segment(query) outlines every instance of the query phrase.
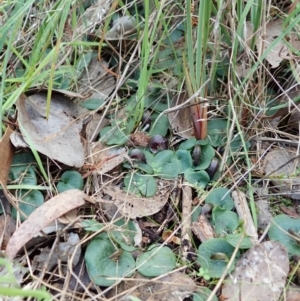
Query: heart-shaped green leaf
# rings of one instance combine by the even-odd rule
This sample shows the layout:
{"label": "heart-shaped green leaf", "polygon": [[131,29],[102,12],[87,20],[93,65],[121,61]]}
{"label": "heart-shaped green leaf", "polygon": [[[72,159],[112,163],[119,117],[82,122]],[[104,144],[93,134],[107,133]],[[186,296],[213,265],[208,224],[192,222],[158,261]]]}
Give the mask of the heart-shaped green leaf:
{"label": "heart-shaped green leaf", "polygon": [[154,174],[162,178],[167,179],[171,179],[177,177],[181,170],[181,165],[180,161],[176,158],[173,151],[169,150],[164,150],[159,152],[158,152],[155,156],[153,160],[150,164],[153,170]]}
{"label": "heart-shaped green leaf", "polygon": [[195,145],[196,141],[197,141],[195,137],[192,137],[188,139],[180,144],[179,149],[185,150],[189,150],[193,148]]}
{"label": "heart-shaped green leaf", "polygon": [[135,225],[133,221],[130,221],[132,220],[127,221],[124,219],[120,219],[113,223],[116,227],[110,234],[114,241],[117,242],[120,247],[125,251],[131,252],[137,249],[134,245],[135,243],[135,237],[137,234],[137,230]]}
{"label": "heart-shaped green leaf", "polygon": [[[203,269],[207,271],[210,276],[214,278],[220,278],[223,274],[230,258],[235,248],[223,239],[219,238],[214,238],[203,242],[198,249],[197,254],[198,258],[197,259]],[[234,262],[230,267],[228,272],[231,272],[234,268]],[[223,257],[216,255],[223,254]],[[228,260],[224,260],[225,256]]]}
{"label": "heart-shaped green leaf", "polygon": [[223,119],[212,119],[208,121],[208,127],[207,131],[208,135],[208,140],[210,141],[211,145],[215,147],[224,145],[226,141],[227,135],[227,120]]}
{"label": "heart-shaped green leaf", "polygon": [[[132,256],[129,252],[116,250],[113,244],[109,240],[105,240],[98,238],[96,238],[91,241],[86,250],[85,255],[85,261],[88,272],[90,278],[96,285],[103,286],[109,286],[114,284],[117,280],[110,280],[107,278],[115,278],[119,279],[123,277],[128,277],[132,276],[135,270],[135,262]],[[113,255],[118,254],[117,257]]]}
{"label": "heart-shaped green leaf", "polygon": [[214,206],[212,213],[212,217],[214,224],[216,233],[221,236],[225,236],[226,235],[234,232],[237,228],[239,224],[239,220],[237,214],[234,212],[225,209],[218,206],[216,206],[215,208]]}
{"label": "heart-shaped green leaf", "polygon": [[142,195],[147,197],[151,197],[155,195],[157,188],[156,182],[153,176],[147,175],[142,175],[138,173],[133,174],[129,173],[128,173],[124,179],[125,191],[128,191],[137,195],[141,194]]}
{"label": "heart-shaped green leaf", "polygon": [[206,186],[210,181],[209,175],[204,171],[203,170],[199,171],[195,171],[192,169],[187,169],[186,171],[185,169],[184,176],[185,180],[191,184],[197,186],[197,188],[205,188]]}
{"label": "heart-shaped green leaf", "polygon": [[30,185],[37,185],[37,179],[35,171],[35,162],[34,158],[31,153],[19,153],[14,156],[12,164],[9,175],[10,179],[19,183],[19,184]]}
{"label": "heart-shaped green leaf", "polygon": [[176,158],[180,161],[181,165],[181,172],[183,172],[187,169],[192,168],[193,163],[190,151],[181,149],[178,149],[175,154]]}
{"label": "heart-shaped green leaf", "polygon": [[230,192],[227,188],[221,187],[217,187],[219,188],[212,189],[208,195],[207,196],[205,200],[206,203],[209,203],[215,206],[219,206],[224,209],[231,210],[234,206],[233,200],[231,197]]}
{"label": "heart-shaped green leaf", "polygon": [[[193,294],[193,301],[206,301],[210,295],[212,291],[206,287],[200,287],[197,292]],[[214,295],[212,299],[212,301],[218,301],[217,297]]]}
{"label": "heart-shaped green leaf", "polygon": [[150,130],[150,134],[151,136],[158,135],[165,136],[167,133],[169,126],[169,121],[167,116],[163,115],[158,118],[158,114],[153,114],[153,117],[152,126]]}
{"label": "heart-shaped green leaf", "polygon": [[[22,222],[26,220],[26,216],[27,218],[33,211],[44,203],[44,198],[42,194],[39,190],[30,190],[32,191],[25,190],[21,190],[17,192],[20,200],[18,204],[19,210],[21,211],[20,213],[20,217]],[[17,216],[17,211],[13,206],[12,211],[12,215],[15,220]]]}
{"label": "heart-shaped green leaf", "polygon": [[290,255],[295,255],[300,256],[300,218],[292,218],[286,215],[279,215],[273,218],[271,226],[268,232],[268,235],[271,240],[277,241],[284,245]]}
{"label": "heart-shaped green leaf", "polygon": [[105,101],[102,99],[92,98],[90,99],[89,99],[82,103],[81,106],[88,109],[89,110],[97,110],[101,108],[104,104]]}
{"label": "heart-shaped green leaf", "polygon": [[239,244],[242,234],[243,233],[238,233],[234,234],[230,234],[225,237],[225,239],[228,243],[234,247],[237,247],[238,244],[239,249],[248,249],[252,247],[253,245],[251,241],[250,237],[246,236],[243,238],[241,243]]}
{"label": "heart-shaped green leaf", "polygon": [[136,263],[138,271],[143,275],[147,277],[152,277],[159,276],[166,273],[171,271],[175,268],[176,264],[176,257],[170,248],[166,247],[157,246],[153,246],[150,250],[141,254],[137,259]]}
{"label": "heart-shaped green leaf", "polygon": [[61,177],[61,181],[57,184],[57,189],[60,193],[71,189],[77,189],[82,190],[83,186],[83,179],[81,175],[81,174],[76,171],[65,171]]}
{"label": "heart-shaped green leaf", "polygon": [[215,151],[213,147],[210,145],[209,144],[201,146],[201,151],[199,163],[194,169],[197,170],[204,170],[208,168],[211,162],[215,155]]}

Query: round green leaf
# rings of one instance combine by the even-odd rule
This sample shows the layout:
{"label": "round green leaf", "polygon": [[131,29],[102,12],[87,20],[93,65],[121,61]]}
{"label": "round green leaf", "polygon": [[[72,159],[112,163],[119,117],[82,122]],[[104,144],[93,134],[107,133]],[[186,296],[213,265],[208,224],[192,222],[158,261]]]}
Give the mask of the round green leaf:
{"label": "round green leaf", "polygon": [[82,103],[81,106],[88,109],[89,110],[96,110],[100,109],[104,104],[106,102],[102,99],[92,98],[90,99],[89,99]]}
{"label": "round green leaf", "polygon": [[117,242],[124,251],[132,252],[133,251],[137,249],[134,245],[135,241],[134,242],[135,237],[137,234],[137,230],[135,224],[131,221],[125,221],[124,219],[120,219],[113,223],[118,227],[116,229],[111,232],[112,238],[113,238],[115,242]]}
{"label": "round green leaf", "polygon": [[[241,136],[242,135],[239,134],[235,135],[235,136],[230,144],[230,148],[232,153],[234,153],[240,150],[242,150],[243,146],[242,139],[241,140]],[[244,137],[244,140],[246,140],[245,143],[247,150],[249,149],[251,145],[249,141],[248,142]]]}
{"label": "round green leaf", "polygon": [[155,173],[159,173],[165,165],[169,163],[174,157],[174,155],[173,151],[169,150],[165,150],[158,152],[155,156],[152,162],[148,162],[152,167]]}
{"label": "round green leaf", "polygon": [[[234,247],[236,247],[238,244],[240,240],[242,234],[241,233],[237,233],[235,234],[230,234],[225,237],[225,239],[228,243]],[[239,245],[239,249],[248,249],[252,247],[252,243],[250,237],[246,236],[245,236],[242,241]]]}
{"label": "round green leaf", "polygon": [[165,165],[165,166],[162,170],[160,174],[156,174],[159,176],[164,179],[172,179],[178,176],[178,175],[181,171],[181,165],[180,161],[176,158],[173,158],[169,163]]}
{"label": "round green leaf", "polygon": [[[44,198],[42,194],[39,190],[30,190],[32,191],[24,190],[20,190],[19,192],[19,196],[20,200],[18,206],[19,204],[20,217],[22,222],[26,220],[26,216],[27,218],[33,211],[44,203]],[[17,216],[17,211],[13,206],[12,211],[12,215],[15,220]]]}
{"label": "round green leaf", "polygon": [[205,200],[206,203],[209,203],[215,206],[219,206],[224,209],[231,210],[234,206],[233,200],[228,189],[223,187],[217,187],[219,188],[212,189],[208,195]]}
{"label": "round green leaf", "polygon": [[239,220],[237,214],[234,212],[225,209],[218,206],[217,206],[213,208],[212,214],[212,218],[214,222],[215,228],[216,233],[219,235],[224,236],[230,233],[233,233],[237,228],[239,224]]}
{"label": "round green leaf", "polygon": [[144,149],[142,150],[145,155],[146,159],[146,162],[151,165],[151,164],[154,160],[155,157],[154,156],[150,151]]}
{"label": "round green leaf", "polygon": [[[193,294],[193,301],[206,301],[210,295],[212,291],[206,287],[202,287],[198,289],[198,291]],[[217,297],[215,296],[213,296],[212,301],[218,301]]]}
{"label": "round green leaf", "polygon": [[136,264],[138,271],[143,275],[147,277],[152,277],[159,276],[166,273],[171,271],[175,268],[176,264],[176,256],[169,247],[154,246],[150,250],[146,252],[141,254],[137,259]]}
{"label": "round green leaf", "polygon": [[29,185],[37,185],[37,179],[35,171],[34,158],[31,153],[18,153],[20,154],[15,154],[10,171],[9,176],[12,181],[16,181],[20,184]]}
{"label": "round green leaf", "polygon": [[95,220],[83,220],[81,223],[82,226],[86,231],[97,232],[103,229],[104,227],[104,225]]}
{"label": "round green leaf", "polygon": [[195,185],[199,188],[204,188],[210,181],[209,175],[204,171],[203,170],[199,171],[195,171],[192,169],[186,169],[184,173],[184,177],[186,181],[193,185]]}
{"label": "round green leaf", "polygon": [[102,286],[109,286],[114,284],[117,281],[107,279],[113,277],[116,278],[129,277],[133,275],[135,268],[135,262],[132,256],[129,252],[123,251],[118,258],[112,258],[112,256],[117,251],[113,245],[109,240],[105,240],[98,238],[94,238],[88,246],[85,255],[85,259],[87,270],[91,280],[97,285]]}
{"label": "round green leaf", "polygon": [[[151,166],[146,163],[144,163],[139,161],[135,161],[134,163],[133,161],[134,167],[135,168],[136,168],[148,174],[153,174],[153,170]],[[123,166],[128,168],[132,168],[132,165],[127,163],[126,162]]]}
{"label": "round green leaf", "polygon": [[208,140],[210,141],[211,145],[215,147],[218,146],[222,146],[226,142],[227,136],[227,125],[228,121],[224,119],[212,119],[208,121],[208,127],[207,131],[208,135]]}
{"label": "round green leaf", "polygon": [[300,218],[292,218],[286,215],[279,215],[273,218],[271,226],[268,232],[268,235],[271,240],[274,240],[279,242],[286,247],[287,250],[290,255],[295,255],[300,256]]}
{"label": "round green leaf", "polygon": [[[198,258],[197,259],[203,269],[206,270],[209,275],[214,278],[220,278],[224,272],[225,269],[231,256],[234,251],[234,247],[227,242],[223,239],[219,238],[214,238],[203,242],[198,249],[197,254]],[[222,254],[229,259],[227,260],[221,259],[217,259],[217,254]],[[234,262],[230,267],[228,272],[231,272],[234,268]]]}
{"label": "round green leaf", "polygon": [[153,176],[147,175],[142,175],[138,173],[133,174],[129,173],[128,173],[125,178],[124,180],[125,190],[131,192],[135,194],[140,194],[147,197],[151,197],[155,195],[157,188],[156,182]]}
{"label": "round green leaf", "polygon": [[195,137],[192,137],[188,139],[180,144],[179,149],[185,150],[189,150],[193,148],[195,146],[196,142],[197,141]]}
{"label": "round green leaf", "polygon": [[104,127],[100,132],[100,141],[105,143],[108,145],[122,145],[126,143],[128,139],[128,138],[125,133],[124,133],[118,128],[110,126],[106,126],[108,127]]}
{"label": "round green leaf", "polygon": [[57,189],[59,193],[72,189],[77,189],[82,190],[83,186],[83,179],[81,175],[81,174],[76,171],[65,171],[61,177],[61,181],[57,184]]}
{"label": "round green leaf", "polygon": [[[153,136],[158,134],[164,136],[166,135],[169,127],[169,121],[167,116],[165,115],[163,115],[158,118],[160,119],[154,118],[156,119],[152,121],[152,126],[150,131],[150,135]],[[158,114],[153,114],[154,116],[158,116]]]}
{"label": "round green leaf", "polygon": [[183,172],[187,169],[192,167],[193,164],[191,154],[188,150],[186,150],[180,149],[176,151],[175,155],[180,162],[181,164],[181,172]]}
{"label": "round green leaf", "polygon": [[198,165],[193,169],[197,170],[204,170],[208,168],[211,162],[215,155],[215,151],[213,147],[209,144],[201,146],[201,150],[200,161]]}
{"label": "round green leaf", "polygon": [[150,164],[153,169],[154,174],[162,178],[167,179],[171,179],[177,177],[181,170],[181,164],[174,154],[173,151],[169,150],[163,150],[165,151],[161,151],[156,154],[153,160]]}

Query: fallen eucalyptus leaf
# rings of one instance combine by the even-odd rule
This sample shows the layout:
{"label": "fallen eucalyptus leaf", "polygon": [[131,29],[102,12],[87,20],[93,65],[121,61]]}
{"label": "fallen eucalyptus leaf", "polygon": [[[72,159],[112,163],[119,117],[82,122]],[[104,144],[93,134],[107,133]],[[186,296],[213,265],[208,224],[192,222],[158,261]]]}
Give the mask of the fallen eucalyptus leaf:
{"label": "fallen eucalyptus leaf", "polygon": [[80,132],[83,124],[82,119],[87,111],[78,106],[69,99],[61,95],[53,94],[51,99],[50,114],[48,120],[46,116],[46,101],[47,97],[45,93],[40,93],[26,97],[22,95],[17,103],[18,115],[18,122],[22,125],[21,130],[25,141],[31,140],[36,150],[52,159],[70,166],[81,167],[84,163],[84,149],[80,137]]}
{"label": "fallen eucalyptus leaf", "polygon": [[[129,218],[134,219],[138,217],[149,216],[154,214],[161,210],[166,203],[170,194],[170,190],[167,184],[162,181],[158,182],[158,189],[156,193],[153,197],[146,198],[138,197],[132,194],[126,192],[117,187],[107,187],[103,189],[104,193],[110,196],[119,210],[122,215]],[[102,198],[98,198],[97,201],[107,203],[107,201]]]}
{"label": "fallen eucalyptus leaf", "polygon": [[12,236],[8,243],[6,250],[6,254],[7,258],[12,259],[16,256],[18,251],[36,234],[48,225],[55,219],[69,211],[85,204],[85,200],[88,200],[88,196],[83,192],[79,190],[73,189],[74,190],[69,190],[59,194],[46,202],[41,206],[34,211],[21,225]]}

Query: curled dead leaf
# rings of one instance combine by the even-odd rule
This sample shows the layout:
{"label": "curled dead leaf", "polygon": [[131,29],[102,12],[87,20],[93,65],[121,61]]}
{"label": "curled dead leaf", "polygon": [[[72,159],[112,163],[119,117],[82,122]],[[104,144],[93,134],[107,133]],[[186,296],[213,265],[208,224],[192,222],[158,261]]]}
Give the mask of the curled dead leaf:
{"label": "curled dead leaf", "polygon": [[[103,190],[105,194],[109,195],[114,203],[118,208],[121,214],[126,217],[134,219],[138,217],[149,216],[154,214],[161,210],[166,203],[169,197],[170,191],[169,186],[165,182],[161,181],[160,185],[161,184],[156,193],[153,197],[149,198],[138,197],[132,194],[126,192],[117,187],[107,187]],[[95,201],[102,202],[106,202],[108,201],[101,198],[99,198]]]}
{"label": "curled dead leaf", "polygon": [[72,210],[85,204],[85,200],[88,200],[88,196],[83,192],[76,189],[72,189],[59,194],[46,202],[35,210],[21,225],[14,233],[10,239],[7,246],[6,251],[6,256],[12,260],[17,254],[20,249],[36,234],[48,225],[54,220],[66,213]]}

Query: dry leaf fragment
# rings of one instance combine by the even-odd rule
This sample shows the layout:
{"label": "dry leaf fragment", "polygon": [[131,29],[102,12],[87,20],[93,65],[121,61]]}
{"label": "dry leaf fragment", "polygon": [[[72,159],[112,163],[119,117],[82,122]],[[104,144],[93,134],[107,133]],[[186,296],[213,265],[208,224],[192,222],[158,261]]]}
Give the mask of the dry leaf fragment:
{"label": "dry leaf fragment", "polygon": [[245,194],[243,192],[239,191],[233,191],[232,193],[232,197],[234,201],[235,207],[237,211],[239,218],[243,221],[244,221],[245,232],[250,238],[253,245],[257,244],[258,242],[258,236],[256,228],[253,221],[252,216],[249,209]]}
{"label": "dry leaf fragment", "polygon": [[[259,51],[261,50],[263,54],[266,50],[275,39],[279,36],[280,36],[283,30],[283,20],[279,18],[278,19],[272,20],[267,23],[265,35],[262,34],[256,41],[256,46]],[[288,50],[283,40],[281,40],[276,44],[268,54],[265,59],[271,64],[272,68],[274,68],[278,67],[281,62],[288,54]]]}
{"label": "dry leaf fragment", "polygon": [[5,249],[10,238],[14,232],[16,228],[16,223],[14,219],[8,214],[9,215],[2,214],[0,217],[0,250]]}
{"label": "dry leaf fragment", "polygon": [[129,137],[129,141],[128,139],[127,145],[137,147],[139,146],[140,147],[148,148],[149,142],[149,141],[151,137],[144,132],[134,132],[136,133],[132,133]]}
{"label": "dry leaf fragment", "polygon": [[257,301],[262,300],[275,301],[279,300],[282,291],[285,285],[289,270],[289,259],[288,254],[284,246],[277,242],[273,241],[267,241],[260,245],[257,245],[248,250],[237,262],[234,272],[225,280],[221,298],[227,301]]}
{"label": "dry leaf fragment", "polygon": [[[114,203],[118,208],[120,212],[123,216],[128,217],[134,219],[138,217],[149,216],[154,214],[161,210],[166,203],[168,199],[170,192],[168,185],[161,180],[161,186],[158,190],[154,197],[148,198],[138,197],[132,194],[126,192],[117,187],[108,187],[103,189],[104,193],[109,195]],[[108,202],[99,197],[97,200],[99,202]]]}
{"label": "dry leaf fragment", "polygon": [[80,241],[78,234],[74,233],[69,233],[66,242],[58,242],[58,248],[55,248],[55,252],[51,252],[51,249],[48,247],[42,249],[41,253],[35,256],[33,260],[36,266],[39,266],[39,268],[43,268],[38,265],[43,265],[47,264],[47,271],[49,271],[58,264],[58,261],[63,262],[67,262],[71,257],[73,258],[72,265],[75,266],[79,261],[81,253],[81,248],[79,247],[75,248]]}
{"label": "dry leaf fragment", "polygon": [[159,277],[155,279],[150,279],[145,277],[138,273],[135,274],[134,279],[136,281],[124,281],[119,284],[116,288],[111,290],[107,296],[113,300],[116,294],[120,294],[127,295],[118,300],[129,300],[127,296],[133,296],[137,297],[141,300],[150,301],[181,301],[193,294],[194,291],[196,291],[197,287],[193,280],[187,275],[183,273],[179,272],[175,272],[163,277]]}
{"label": "dry leaf fragment", "polygon": [[296,157],[297,149],[292,149],[288,150],[283,148],[271,150],[266,156],[264,162],[264,170],[265,174],[272,178],[272,183],[283,193],[294,199],[300,200],[299,186],[300,188],[300,178],[297,174],[297,170],[300,166],[300,162],[299,158],[292,160]]}
{"label": "dry leaf fragment", "polygon": [[114,89],[116,84],[115,78],[109,73],[109,64],[101,58],[100,62],[97,57],[97,53],[93,53],[93,56],[89,64],[85,70],[82,74],[80,79],[78,83],[79,89],[80,91],[84,91],[85,94],[90,94],[89,97],[93,99],[101,99],[106,100],[111,93]]}
{"label": "dry leaf fragment", "polygon": [[[187,139],[192,137],[194,136],[194,132],[193,123],[191,115],[190,107],[191,106],[187,105],[184,107],[180,108],[176,111],[174,111],[168,114],[168,118],[172,129],[180,136]],[[185,102],[188,98],[188,97],[187,93],[183,92],[177,97],[173,99],[172,107],[179,106]]]}
{"label": "dry leaf fragment", "polygon": [[37,150],[50,158],[58,161],[70,166],[82,167],[85,157],[83,145],[81,141],[80,134],[83,123],[82,117],[88,112],[77,105],[69,99],[59,94],[53,94],[51,99],[50,114],[48,120],[46,116],[46,101],[47,97],[45,93],[39,93],[27,97],[24,95],[21,96],[17,104],[18,114],[18,119],[23,137],[27,143],[29,138]]}
{"label": "dry leaf fragment", "polygon": [[194,234],[198,237],[201,242],[217,237],[217,236],[213,228],[207,218],[204,214],[201,214],[198,219],[198,222],[193,222],[192,225],[192,230]]}
{"label": "dry leaf fragment", "polygon": [[16,256],[18,251],[36,234],[48,225],[54,220],[66,213],[72,210],[85,204],[85,200],[88,200],[88,196],[83,192],[76,189],[72,189],[59,194],[43,204],[43,205],[37,208],[21,225],[12,236],[8,243],[6,250],[6,254],[8,258],[12,260]]}

